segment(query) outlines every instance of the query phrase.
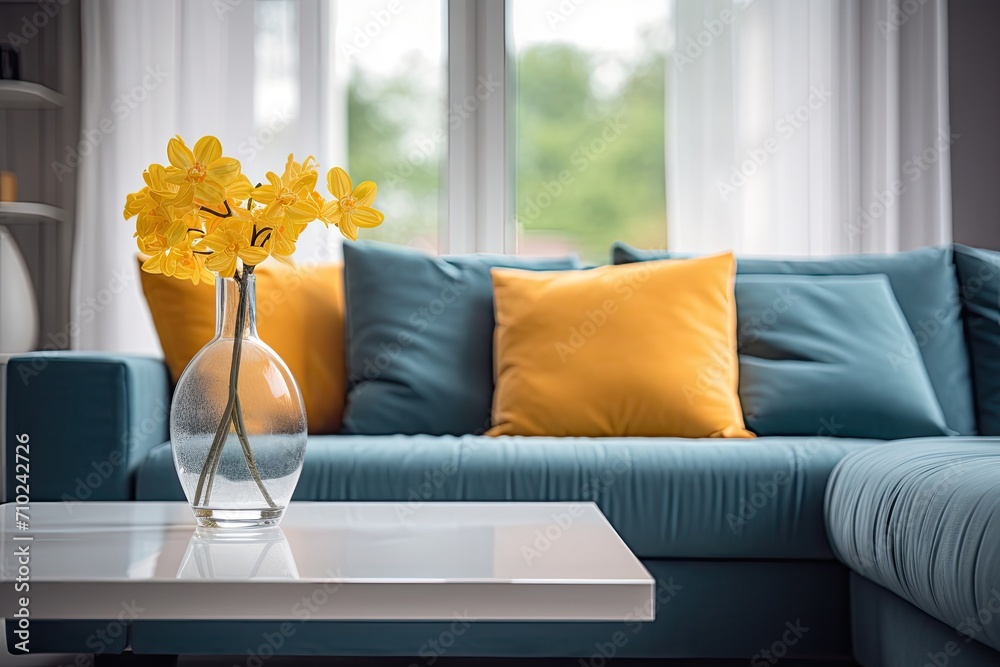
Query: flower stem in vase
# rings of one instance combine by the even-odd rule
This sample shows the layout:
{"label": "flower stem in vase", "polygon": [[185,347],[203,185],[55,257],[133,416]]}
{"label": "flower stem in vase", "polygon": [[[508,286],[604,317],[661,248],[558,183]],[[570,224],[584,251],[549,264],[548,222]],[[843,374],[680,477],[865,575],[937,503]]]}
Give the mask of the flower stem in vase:
{"label": "flower stem in vase", "polygon": [[266,501],[270,507],[277,507],[263,483],[247,437],[238,396],[238,383],[243,340],[248,304],[247,278],[252,271],[252,267],[245,267],[243,274],[236,274],[240,294],[237,312],[235,333],[229,383],[229,397],[214,438],[203,466],[195,492],[194,504],[198,506],[209,502],[213,485],[229,430],[233,427],[240,441],[248,469]]}

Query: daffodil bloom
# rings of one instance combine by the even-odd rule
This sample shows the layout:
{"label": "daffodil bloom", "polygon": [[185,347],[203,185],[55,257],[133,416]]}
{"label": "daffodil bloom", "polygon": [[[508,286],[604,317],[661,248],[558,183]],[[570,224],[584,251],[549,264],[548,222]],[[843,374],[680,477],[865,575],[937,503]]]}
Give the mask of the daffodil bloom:
{"label": "daffodil bloom", "polygon": [[240,173],[240,163],[233,158],[222,156],[222,146],[215,136],[204,136],[196,143],[192,152],[180,137],[175,137],[168,142],[167,152],[170,165],[166,170],[167,181],[180,187],[182,192],[192,191],[194,198],[209,206],[222,204],[226,198],[226,188],[236,180]]}
{"label": "daffodil bloom", "polygon": [[251,231],[245,220],[239,217],[231,217],[223,220],[215,230],[198,241],[196,247],[197,251],[208,250],[212,252],[205,261],[206,268],[217,273],[223,277],[235,277],[241,260],[246,266],[255,266],[267,259],[268,253],[266,249],[252,244]]}
{"label": "daffodil bloom", "polygon": [[205,257],[196,253],[193,246],[193,242],[196,238],[196,234],[192,232],[187,232],[180,242],[156,253],[151,255],[142,265],[142,270],[149,273],[162,274],[184,280],[190,280],[196,285],[203,282],[214,283],[214,274],[205,266],[206,262]]}
{"label": "daffodil bloom", "polygon": [[137,240],[137,244],[141,252],[152,255],[167,249],[170,245],[167,239],[168,231],[172,223],[168,218],[160,213],[158,209],[141,212],[137,219],[135,236]]}
{"label": "daffodil bloom", "polygon": [[327,186],[334,198],[324,204],[319,217],[326,225],[335,224],[346,238],[356,241],[359,228],[375,228],[383,222],[385,215],[371,207],[377,192],[377,185],[371,181],[365,181],[353,188],[351,179],[341,167],[335,167],[327,173]]}
{"label": "daffodil bloom", "polygon": [[146,186],[139,191],[134,193],[129,193],[126,198],[126,202],[123,213],[126,220],[130,219],[142,212],[156,205],[148,186]]}
{"label": "daffodil bloom", "polygon": [[254,188],[248,177],[241,173],[226,189],[226,199],[232,208],[238,207],[250,197]]}
{"label": "daffodil bloom", "polygon": [[151,198],[158,204],[174,207],[180,211],[185,211],[195,206],[194,200],[195,188],[177,185],[171,182],[168,177],[168,169],[162,165],[154,163],[149,165],[143,176],[149,190]]}
{"label": "daffodil bloom", "polygon": [[255,188],[252,195],[254,201],[265,205],[265,217],[275,220],[283,217],[292,224],[303,225],[316,220],[320,212],[314,204],[311,194],[314,190],[319,173],[311,165],[311,157],[301,164],[294,161],[294,157],[289,155],[284,172],[280,178],[275,172],[267,172],[266,176],[268,183]]}
{"label": "daffodil bloom", "polygon": [[195,253],[192,246],[193,236],[189,234],[182,243],[172,247],[163,261],[164,273],[183,280],[191,280],[195,286],[203,282],[214,283],[214,274],[206,267],[206,257]]}
{"label": "daffodil bloom", "polygon": [[212,272],[242,280],[255,267],[270,256],[290,263],[303,229],[317,217],[340,228],[342,235],[356,240],[359,227],[375,227],[383,221],[383,214],[372,208],[377,186],[368,180],[355,188],[345,171],[336,167],[327,174],[327,182],[334,199],[327,200],[315,190],[319,176],[317,160],[310,156],[299,162],[289,155],[281,175],[268,171],[265,184],[254,187],[236,159],[224,157],[221,145],[215,137],[205,136],[190,149],[179,136],[169,140],[167,150],[168,166],[152,163],[143,173],[144,187],[127,195],[123,212],[126,221],[135,218],[135,238],[140,251],[148,257],[142,270],[194,281],[195,285],[211,279]]}
{"label": "daffodil bloom", "polygon": [[267,219],[264,208],[255,208],[251,210],[241,209],[234,209],[234,215],[243,219],[250,229],[257,231],[258,239],[257,244],[266,249],[271,256],[283,261],[288,261],[295,251],[295,245],[301,232],[308,224],[294,224],[285,217],[274,219]]}

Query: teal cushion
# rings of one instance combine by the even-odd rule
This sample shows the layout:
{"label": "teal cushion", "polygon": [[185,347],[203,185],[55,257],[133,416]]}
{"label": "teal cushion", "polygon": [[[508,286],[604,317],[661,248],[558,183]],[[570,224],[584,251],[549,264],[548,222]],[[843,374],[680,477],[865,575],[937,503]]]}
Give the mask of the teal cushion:
{"label": "teal cushion", "polygon": [[972,371],[978,431],[984,435],[1000,435],[1000,253],[955,245],[955,259],[962,300],[966,335],[972,364]]}
{"label": "teal cushion", "polygon": [[838,276],[743,275],[736,279],[740,370],[739,393],[747,427],[757,435],[829,435],[859,438],[892,439],[955,434],[948,427],[921,358],[899,363],[893,355],[902,346],[917,345],[884,275]]}
{"label": "teal cushion", "polygon": [[[951,247],[922,248],[890,255],[861,255],[805,260],[787,260],[742,258],[737,261],[737,272],[741,274],[843,275],[883,274],[887,276],[897,301],[918,344],[919,352],[901,341],[894,355],[894,361],[901,362],[922,358],[949,428],[963,435],[976,434],[975,416],[969,359],[963,331],[957,281]],[[613,248],[613,259],[616,264],[667,258],[681,258],[686,255],[662,251],[639,250],[617,242]]]}
{"label": "teal cushion", "polygon": [[493,346],[494,314],[491,266],[543,270],[566,270],[580,267],[576,257],[546,259],[480,255],[439,258],[407,248],[375,243],[345,243],[343,248],[347,330],[346,347],[349,388],[342,432],[349,434],[479,434],[489,429],[493,389]]}
{"label": "teal cushion", "polygon": [[[595,502],[637,557],[650,558],[832,559],[823,521],[823,501],[827,480],[835,464],[849,451],[886,444],[880,441],[814,437],[738,439],[615,438],[541,438],[470,436],[310,436],[303,470],[293,498],[298,501],[394,501],[402,518],[429,502],[444,501]],[[183,500],[168,443],[152,451],[136,478],[136,500]]]}
{"label": "teal cushion", "polygon": [[889,446],[848,454],[836,467],[829,481],[826,500],[826,524],[837,558],[860,575],[884,587],[951,627],[975,633],[975,639],[1000,651],[1000,495],[1000,438],[980,438],[946,442],[932,441],[909,443],[904,447]]}

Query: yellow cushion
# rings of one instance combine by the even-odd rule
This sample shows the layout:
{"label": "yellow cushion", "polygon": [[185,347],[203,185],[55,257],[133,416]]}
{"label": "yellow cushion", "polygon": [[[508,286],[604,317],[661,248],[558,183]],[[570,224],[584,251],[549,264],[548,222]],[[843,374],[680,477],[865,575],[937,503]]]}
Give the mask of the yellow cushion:
{"label": "yellow cushion", "polygon": [[[344,354],[344,309],[341,264],[291,267],[277,262],[259,265],[255,271],[257,284],[258,334],[286,363],[299,385],[305,405],[310,433],[326,434],[339,432],[345,403],[346,377]],[[142,285],[172,378],[175,383],[189,361],[215,334],[215,286],[206,284],[195,285],[190,282],[140,271]]]}
{"label": "yellow cushion", "polygon": [[754,437],[744,426],[739,398],[734,287],[735,261],[731,253],[688,260],[665,260],[579,271],[545,272],[493,269],[496,306],[495,363],[496,380],[491,435],[588,436]]}

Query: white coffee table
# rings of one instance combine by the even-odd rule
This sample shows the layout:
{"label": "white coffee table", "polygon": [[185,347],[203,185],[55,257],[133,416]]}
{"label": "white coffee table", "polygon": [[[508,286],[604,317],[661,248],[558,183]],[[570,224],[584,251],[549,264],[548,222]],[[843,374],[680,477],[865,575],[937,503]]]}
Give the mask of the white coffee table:
{"label": "white coffee table", "polygon": [[[17,528],[14,504],[2,506],[3,565],[0,574],[0,616],[12,618],[22,606],[19,598],[27,596],[31,619],[117,619],[126,604],[140,610],[136,619],[301,620],[307,607],[310,620],[472,620],[651,621],[654,617],[654,581],[593,503],[292,503],[279,527],[238,533],[198,528],[187,504],[146,502],[96,503],[32,503],[28,530]],[[19,573],[18,552],[28,545],[30,592],[14,592]]]}

